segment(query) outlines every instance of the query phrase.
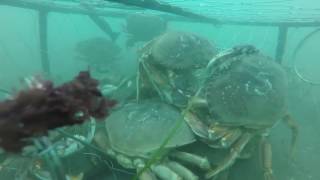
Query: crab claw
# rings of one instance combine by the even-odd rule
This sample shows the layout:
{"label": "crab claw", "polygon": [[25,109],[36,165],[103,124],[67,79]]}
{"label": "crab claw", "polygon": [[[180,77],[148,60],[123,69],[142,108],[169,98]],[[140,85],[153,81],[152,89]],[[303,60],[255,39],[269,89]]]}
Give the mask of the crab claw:
{"label": "crab claw", "polygon": [[208,129],[206,125],[196,117],[197,116],[192,113],[187,111],[184,114],[184,116],[185,120],[193,132],[198,136],[204,139],[208,139],[209,135],[208,133]]}
{"label": "crab claw", "polygon": [[210,146],[215,147],[225,148],[229,148],[235,141],[241,137],[242,133],[242,131],[238,128],[232,128],[217,125],[213,126],[208,130],[209,134],[209,138],[211,142],[214,142],[219,139],[221,140],[213,144],[210,143]]}
{"label": "crab claw", "polygon": [[243,149],[247,144],[253,136],[253,134],[247,132],[243,134],[242,135],[238,141],[232,146],[230,154],[222,161],[220,165],[219,165],[215,168],[208,171],[205,176],[206,179],[210,179],[217,175],[221,172],[232,166],[235,161],[239,156]]}

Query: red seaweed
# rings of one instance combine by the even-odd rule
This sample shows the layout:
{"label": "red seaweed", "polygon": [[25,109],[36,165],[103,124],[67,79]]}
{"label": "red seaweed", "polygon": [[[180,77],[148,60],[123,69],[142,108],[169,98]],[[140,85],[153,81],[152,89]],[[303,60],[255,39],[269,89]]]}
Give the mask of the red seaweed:
{"label": "red seaweed", "polygon": [[0,145],[4,150],[12,152],[19,152],[24,146],[28,144],[26,140],[31,137],[41,135],[45,135],[49,130],[68,125],[80,124],[90,117],[93,117],[99,120],[107,117],[110,109],[116,104],[116,102],[105,98],[98,88],[98,81],[90,77],[90,72],[84,71],[79,73],[75,79],[60,86],[54,87],[53,82],[49,81],[45,81],[39,82],[36,86],[26,90],[22,90],[13,98],[0,102]]}

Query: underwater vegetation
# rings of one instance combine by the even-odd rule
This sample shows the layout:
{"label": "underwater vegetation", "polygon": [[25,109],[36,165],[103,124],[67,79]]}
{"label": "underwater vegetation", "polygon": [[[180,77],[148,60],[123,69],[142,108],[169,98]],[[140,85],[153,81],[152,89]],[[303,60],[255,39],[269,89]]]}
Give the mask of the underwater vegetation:
{"label": "underwater vegetation", "polygon": [[27,144],[26,138],[27,138],[37,135],[43,135],[47,133],[47,131],[58,127],[82,123],[91,116],[97,119],[102,119],[108,116],[108,110],[115,105],[115,101],[106,99],[102,94],[97,87],[99,83],[94,79],[92,79],[89,72],[80,72],[78,76],[73,80],[55,88],[51,81],[34,82],[34,86],[26,90],[22,90],[11,98],[0,103],[0,146],[8,151],[15,152],[20,151],[22,147]]}

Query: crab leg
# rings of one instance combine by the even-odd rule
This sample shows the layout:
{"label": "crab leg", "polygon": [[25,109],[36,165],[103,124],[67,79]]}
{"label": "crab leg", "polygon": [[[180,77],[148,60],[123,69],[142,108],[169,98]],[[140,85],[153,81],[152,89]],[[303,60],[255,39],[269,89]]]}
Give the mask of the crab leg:
{"label": "crab leg", "polygon": [[232,146],[230,154],[224,159],[220,165],[214,169],[209,170],[205,175],[206,179],[209,179],[215,176],[224,170],[225,170],[231,166],[235,161],[238,156],[239,156],[243,149],[247,144],[253,136],[253,134],[247,132],[245,133],[244,133],[236,143]]}
{"label": "crab leg", "polygon": [[297,142],[299,131],[298,125],[297,124],[294,119],[293,119],[291,115],[287,114],[288,115],[285,115],[283,119],[289,128],[291,129],[292,133],[291,147],[290,151],[290,155],[293,159],[294,155],[296,148]]}
{"label": "crab leg", "polygon": [[262,138],[261,143],[261,147],[260,147],[262,152],[260,153],[262,153],[261,157],[263,170],[264,172],[264,180],[274,180],[274,178],[272,168],[272,153],[271,144],[266,141],[265,138]]}
{"label": "crab leg", "polygon": [[182,180],[182,177],[181,177],[175,172],[165,165],[159,164],[160,165],[155,165],[151,167],[152,170],[160,179],[165,180]]}
{"label": "crab leg", "polygon": [[157,179],[153,173],[148,170],[144,171],[139,177],[139,180],[157,180]]}
{"label": "crab leg", "polygon": [[209,180],[228,180],[229,174],[229,169],[227,169],[223,171],[218,175],[213,177]]}
{"label": "crab leg", "polygon": [[188,169],[182,165],[178,163],[173,161],[168,161],[170,162],[166,163],[167,166],[178,174],[185,180],[197,180],[200,178],[197,176],[192,172]]}
{"label": "crab leg", "polygon": [[[153,173],[149,170],[145,170],[140,174],[139,179],[140,180],[157,180],[157,177],[155,177],[154,173]],[[143,166],[139,167],[137,167],[137,172],[140,172],[143,168]],[[141,165],[136,165],[139,166]]]}
{"label": "crab leg", "polygon": [[100,132],[97,132],[94,138],[94,142],[101,148],[106,152],[106,154],[113,158],[115,158],[120,165],[126,168],[127,168],[131,169],[135,167],[134,166],[133,162],[127,157],[123,155],[119,154],[119,155],[115,153],[106,141],[107,137],[104,133]]}
{"label": "crab leg", "polygon": [[171,152],[170,156],[177,159],[182,161],[196,166],[204,170],[206,170],[210,169],[210,164],[209,160],[205,157],[197,156],[197,155],[185,152],[182,152],[176,151],[172,153]]}

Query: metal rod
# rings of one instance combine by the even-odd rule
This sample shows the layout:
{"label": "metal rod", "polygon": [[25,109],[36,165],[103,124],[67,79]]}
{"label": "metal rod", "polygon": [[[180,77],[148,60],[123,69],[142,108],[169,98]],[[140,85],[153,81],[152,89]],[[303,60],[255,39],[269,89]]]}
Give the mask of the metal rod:
{"label": "metal rod", "polygon": [[[65,4],[54,2],[50,2],[43,0],[0,0],[0,5],[3,5],[28,9],[38,10],[46,10],[52,12],[68,14],[79,14],[86,15],[93,14],[101,16],[111,17],[118,18],[122,18],[126,16],[131,13],[129,9],[123,12],[116,12],[114,11],[112,12],[105,9],[97,8],[96,7],[95,11],[91,11],[85,8],[80,5],[74,4],[68,3],[70,4]],[[320,21],[304,22],[262,22],[250,21],[252,22],[244,21],[224,21],[220,24],[231,25],[256,26],[274,26],[279,27],[277,26],[298,27],[315,27],[320,26]],[[209,23],[207,22],[200,22],[197,20],[184,17],[168,15],[159,15],[167,21],[180,21],[200,23]],[[134,13],[138,9],[133,9]]]}
{"label": "metal rod", "polygon": [[102,18],[98,16],[94,15],[89,15],[90,18],[97,26],[99,28],[106,34],[110,37],[112,41],[115,41],[117,38],[119,34],[120,33],[117,33],[113,31],[112,30],[109,24]]}
{"label": "metal rod", "polygon": [[48,46],[47,25],[48,25],[47,20],[48,12],[43,10],[40,10],[38,15],[39,31],[39,37],[40,49],[40,53],[42,68],[46,76],[49,76],[50,74],[50,65],[48,55]]}
{"label": "metal rod", "polygon": [[278,29],[278,36],[276,52],[275,58],[278,63],[281,64],[283,59],[283,54],[284,56],[285,49],[287,38],[288,27],[286,26],[279,26]]}
{"label": "metal rod", "polygon": [[123,4],[130,6],[134,6],[139,7],[146,9],[156,10],[157,11],[169,13],[194,19],[199,21],[209,23],[216,24],[220,24],[220,21],[214,18],[209,17],[194,13],[183,9],[179,7],[170,5],[168,4],[160,3],[159,1],[155,0],[146,0],[148,1],[142,0],[104,0],[106,1],[118,3]]}
{"label": "metal rod", "polygon": [[[105,34],[109,36],[112,41],[115,41],[119,35],[119,33],[114,32],[108,22],[102,17],[95,14],[90,14],[88,15],[92,22],[96,24],[98,28],[100,28]],[[93,7],[89,4],[83,4],[84,7],[90,11],[95,11],[95,8]]]}

